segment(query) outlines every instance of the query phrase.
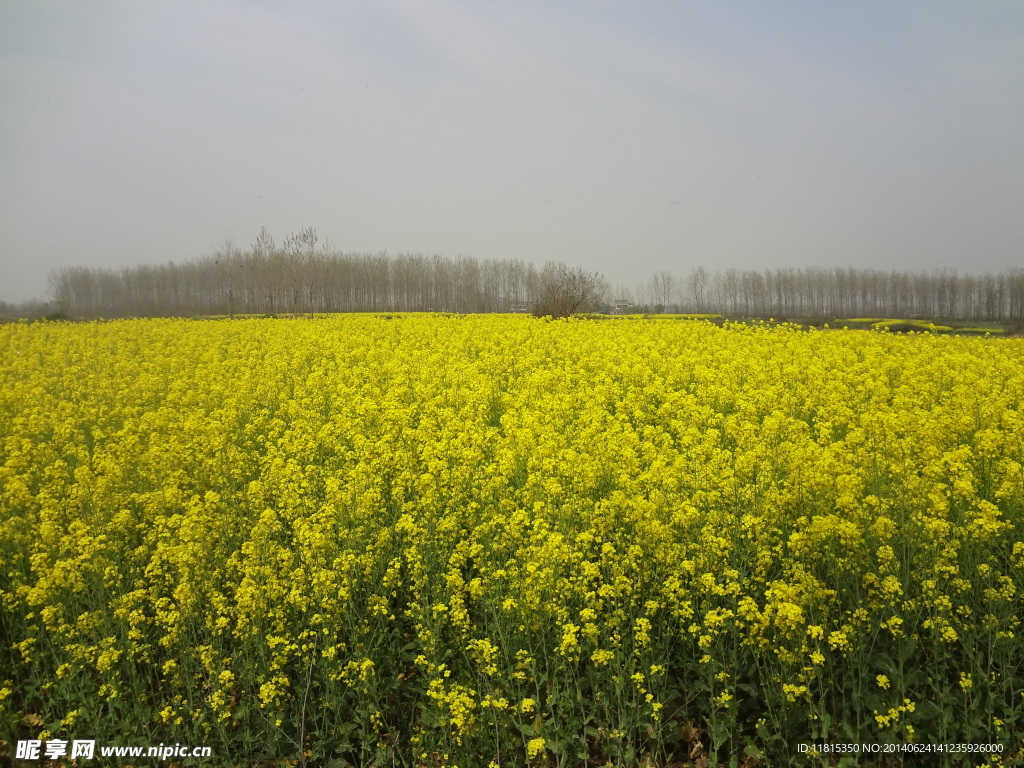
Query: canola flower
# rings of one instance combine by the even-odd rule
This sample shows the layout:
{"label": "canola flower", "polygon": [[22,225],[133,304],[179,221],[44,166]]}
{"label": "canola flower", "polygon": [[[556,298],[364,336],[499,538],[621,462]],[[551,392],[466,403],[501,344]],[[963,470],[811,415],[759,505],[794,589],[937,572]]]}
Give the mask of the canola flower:
{"label": "canola flower", "polygon": [[1003,743],[1013,755],[1024,718],[1020,605],[1024,561],[1024,344],[1019,340],[799,330],[792,326],[538,320],[511,316],[353,316],[322,319],[11,324],[0,328],[0,740],[87,732],[115,743],[128,732],[206,744],[244,764],[263,757],[434,766],[494,764],[582,765],[595,756],[615,765],[666,765],[706,749],[712,761],[746,753],[783,761],[808,739]]}

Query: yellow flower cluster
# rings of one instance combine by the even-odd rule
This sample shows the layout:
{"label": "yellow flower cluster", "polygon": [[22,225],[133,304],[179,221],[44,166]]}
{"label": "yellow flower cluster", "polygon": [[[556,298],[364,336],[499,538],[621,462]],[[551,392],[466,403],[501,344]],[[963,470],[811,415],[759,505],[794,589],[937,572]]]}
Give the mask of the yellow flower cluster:
{"label": "yellow flower cluster", "polygon": [[[260,749],[353,755],[357,763],[390,762],[389,749],[432,765],[541,760],[550,751],[566,764],[594,753],[618,762],[686,756],[679,725],[730,750],[770,732],[802,737],[809,721],[866,739],[1020,718],[1021,597],[1024,568],[1024,341],[799,329],[786,325],[561,321],[512,316],[348,316],[323,319],[12,324],[0,327],[0,596],[7,636],[1,651],[0,726],[67,719],[100,738],[111,722],[149,723],[178,742],[219,740],[236,755],[259,734]],[[988,732],[949,731],[941,736],[981,742]]]}

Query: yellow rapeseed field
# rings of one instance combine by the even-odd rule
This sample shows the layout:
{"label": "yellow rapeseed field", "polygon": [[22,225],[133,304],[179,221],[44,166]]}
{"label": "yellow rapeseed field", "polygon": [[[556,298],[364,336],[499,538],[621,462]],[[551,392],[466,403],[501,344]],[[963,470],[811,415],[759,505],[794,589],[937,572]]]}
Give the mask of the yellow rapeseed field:
{"label": "yellow rapeseed field", "polygon": [[475,766],[669,765],[705,759],[749,766],[786,764],[816,737],[832,742],[993,745],[972,753],[935,753],[934,765],[1020,758],[1024,725],[1024,542],[1024,340],[680,322],[545,321],[521,316],[350,316],[326,318],[11,324],[0,329],[0,740],[92,738],[110,743],[212,744],[216,764]]}

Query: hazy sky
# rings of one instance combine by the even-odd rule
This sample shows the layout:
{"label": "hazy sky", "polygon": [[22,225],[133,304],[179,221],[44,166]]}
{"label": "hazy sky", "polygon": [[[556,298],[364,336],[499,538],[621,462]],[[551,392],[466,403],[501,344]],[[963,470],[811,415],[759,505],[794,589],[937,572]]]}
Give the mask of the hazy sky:
{"label": "hazy sky", "polygon": [[660,2],[423,0],[271,2],[228,0],[183,1],[0,2],[0,301],[46,296],[49,271],[67,265],[116,266],[184,260],[215,251],[227,235],[247,249],[263,225],[279,239],[310,224],[340,249],[578,262],[628,286],[660,269],[835,265],[911,269],[1001,270],[1024,265],[1024,4],[1017,0],[802,2]]}

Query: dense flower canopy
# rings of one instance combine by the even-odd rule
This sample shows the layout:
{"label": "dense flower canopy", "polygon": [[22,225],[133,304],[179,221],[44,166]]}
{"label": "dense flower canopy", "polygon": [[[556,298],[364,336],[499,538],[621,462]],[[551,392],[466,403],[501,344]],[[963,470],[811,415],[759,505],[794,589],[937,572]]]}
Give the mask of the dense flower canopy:
{"label": "dense flower canopy", "polygon": [[320,319],[11,324],[0,328],[0,593],[6,637],[0,652],[0,739],[157,734],[168,742],[208,743],[240,762],[301,755],[407,765],[582,763],[591,755],[620,764],[664,765],[698,754],[791,757],[797,741],[815,739],[1014,743],[1013,718],[1023,717],[1019,602],[1024,580],[1024,340],[853,331],[802,331],[790,326],[630,320],[548,322],[522,316],[347,316]]}

